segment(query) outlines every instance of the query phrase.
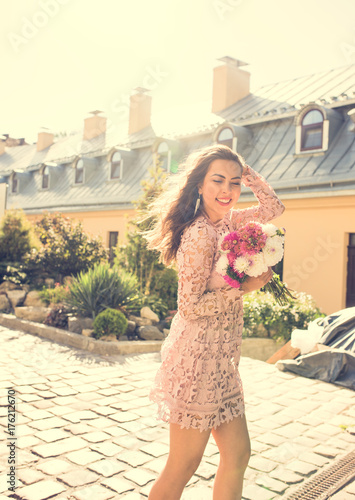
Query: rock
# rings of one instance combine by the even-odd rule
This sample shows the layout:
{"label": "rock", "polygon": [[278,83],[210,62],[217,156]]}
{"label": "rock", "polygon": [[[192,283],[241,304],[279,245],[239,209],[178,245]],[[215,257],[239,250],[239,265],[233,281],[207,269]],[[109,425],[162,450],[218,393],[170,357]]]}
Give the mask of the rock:
{"label": "rock", "polygon": [[80,322],[78,318],[73,316],[69,316],[68,319],[68,330],[71,332],[76,333],[80,333],[80,335],[82,331],[82,327]]}
{"label": "rock", "polygon": [[77,317],[82,329],[93,329],[94,318],[83,317]]}
{"label": "rock", "polygon": [[105,335],[100,337],[98,340],[107,341],[112,341],[114,342],[119,340],[117,339],[116,335],[112,334],[108,335]]}
{"label": "rock", "polygon": [[7,292],[7,296],[10,302],[13,309],[15,309],[15,307],[20,306],[23,302],[26,296],[26,291],[20,290],[12,290]]}
{"label": "rock", "polygon": [[156,323],[158,323],[160,320],[157,314],[152,311],[149,307],[146,306],[141,309],[140,314],[141,318],[149,319]]}
{"label": "rock", "polygon": [[35,291],[30,291],[27,295],[24,304],[24,306],[43,307],[44,305],[40,297],[39,292]]}
{"label": "rock", "polygon": [[51,278],[46,278],[44,281],[46,286],[49,288],[54,288],[55,284],[55,280]]}
{"label": "rock", "polygon": [[44,307],[34,307],[30,306],[28,307],[15,307],[15,316],[18,318],[36,322],[39,323],[43,323],[51,310],[50,308]]}
{"label": "rock", "polygon": [[81,334],[87,337],[92,337],[93,335],[94,330],[92,329],[83,329]]}
{"label": "rock", "polygon": [[133,334],[135,331],[136,327],[136,323],[133,321],[128,320],[128,324],[126,332],[126,334]]}
{"label": "rock", "polygon": [[0,294],[0,312],[4,313],[8,313],[11,312],[11,305],[6,295],[4,294]]}
{"label": "rock", "polygon": [[142,326],[151,326],[153,323],[153,321],[149,319],[145,318],[138,317],[136,316],[130,315],[128,319],[135,322],[137,326],[141,327]]}
{"label": "rock", "polygon": [[163,334],[165,338],[169,335],[170,331],[169,329],[163,329]]}
{"label": "rock", "polygon": [[161,340],[165,339],[163,334],[159,329],[154,326],[141,326],[139,329],[139,335],[142,339],[147,340]]}
{"label": "rock", "polygon": [[119,337],[119,341],[127,341],[129,340],[127,335],[122,335]]}
{"label": "rock", "polygon": [[15,290],[20,288],[19,285],[16,284],[8,281],[5,281],[0,284],[0,291],[2,291]]}

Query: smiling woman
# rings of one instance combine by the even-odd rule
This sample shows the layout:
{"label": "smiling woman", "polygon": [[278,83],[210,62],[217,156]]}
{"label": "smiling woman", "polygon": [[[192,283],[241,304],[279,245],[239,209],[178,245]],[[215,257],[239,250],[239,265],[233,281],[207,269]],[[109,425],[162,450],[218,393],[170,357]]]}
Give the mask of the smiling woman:
{"label": "smiling woman", "polygon": [[[281,214],[284,208],[272,189],[261,176],[246,165],[242,157],[224,145],[215,145],[199,151],[189,157],[178,178],[174,178],[174,194],[169,190],[160,197],[152,207],[156,214],[157,224],[146,236],[150,247],[159,250],[165,263],[177,262],[179,279],[178,286],[178,311],[173,320],[169,334],[161,349],[162,362],[150,393],[151,400],[157,402],[159,418],[170,424],[170,453],[165,467],[151,489],[149,500],[179,499],[185,486],[198,466],[211,433],[220,451],[221,459],[214,485],[214,498],[226,500],[241,500],[243,477],[250,455],[250,445],[244,409],[243,389],[238,369],[242,336],[243,310],[242,295],[265,285],[272,277],[271,269],[257,277],[247,278],[240,289],[230,287],[216,271],[216,264],[219,258],[218,243],[223,234],[235,231],[249,220],[266,222]],[[260,205],[241,210],[232,210],[240,195],[241,182],[250,187],[258,198]]]}
{"label": "smiling woman", "polygon": [[217,159],[212,162],[202,184],[198,190],[203,202],[203,209],[212,222],[217,222],[222,219],[225,215],[235,204],[239,198],[241,190],[241,180],[243,167],[234,161],[221,159]]}

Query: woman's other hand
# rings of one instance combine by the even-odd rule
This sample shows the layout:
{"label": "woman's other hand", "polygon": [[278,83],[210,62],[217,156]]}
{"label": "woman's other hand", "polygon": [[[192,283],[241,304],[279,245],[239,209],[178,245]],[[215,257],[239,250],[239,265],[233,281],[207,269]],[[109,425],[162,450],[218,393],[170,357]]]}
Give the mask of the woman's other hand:
{"label": "woman's other hand", "polygon": [[273,276],[273,272],[270,266],[268,269],[269,270],[264,273],[256,277],[248,277],[242,284],[240,290],[245,293],[248,293],[259,289],[263,287],[271,280]]}

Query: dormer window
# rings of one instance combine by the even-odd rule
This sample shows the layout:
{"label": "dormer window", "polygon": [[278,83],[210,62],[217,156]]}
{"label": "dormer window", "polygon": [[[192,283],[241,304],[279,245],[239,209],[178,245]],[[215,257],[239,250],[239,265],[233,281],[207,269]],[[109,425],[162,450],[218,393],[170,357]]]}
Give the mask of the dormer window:
{"label": "dormer window", "polygon": [[234,151],[236,150],[236,138],[231,128],[227,127],[224,127],[219,133],[217,137],[217,143],[226,145]]}
{"label": "dormer window", "polygon": [[42,169],[41,176],[42,176],[41,183],[42,189],[48,189],[49,187],[49,168],[48,166],[44,166]]}
{"label": "dormer window", "polygon": [[323,141],[323,126],[324,118],[322,113],[318,109],[314,109],[305,114],[302,120],[301,127],[301,151],[305,151],[317,149],[322,149]]}
{"label": "dormer window", "polygon": [[158,146],[157,150],[158,158],[159,159],[161,163],[161,167],[164,171],[169,172],[170,170],[171,157],[171,153],[167,143],[165,142],[161,142]]}
{"label": "dormer window", "polygon": [[84,181],[84,163],[82,159],[81,158],[77,160],[75,166],[75,184],[82,184]]}
{"label": "dormer window", "polygon": [[121,179],[122,177],[122,169],[123,165],[121,153],[117,151],[115,152],[114,152],[111,158],[110,177],[110,179]]}
{"label": "dormer window", "polygon": [[14,194],[18,193],[19,185],[18,177],[16,173],[14,172],[11,176],[11,193]]}

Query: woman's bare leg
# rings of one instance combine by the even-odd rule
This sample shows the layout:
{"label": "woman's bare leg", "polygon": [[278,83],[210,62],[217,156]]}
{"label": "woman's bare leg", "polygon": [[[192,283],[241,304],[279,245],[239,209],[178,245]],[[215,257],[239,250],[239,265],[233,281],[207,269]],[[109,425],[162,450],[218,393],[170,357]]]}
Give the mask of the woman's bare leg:
{"label": "woman's bare leg", "polygon": [[245,416],[235,418],[231,421],[221,425],[212,430],[212,434],[219,449],[220,455],[220,462],[215,479],[213,491],[213,500],[240,500],[242,496],[243,478],[250,456],[250,441]]}
{"label": "woman's bare leg", "polygon": [[202,457],[210,435],[210,430],[200,432],[198,429],[182,429],[178,424],[170,424],[170,447],[168,459],[164,469],[154,483],[149,495],[148,500],[179,500],[185,486],[199,466]]}

